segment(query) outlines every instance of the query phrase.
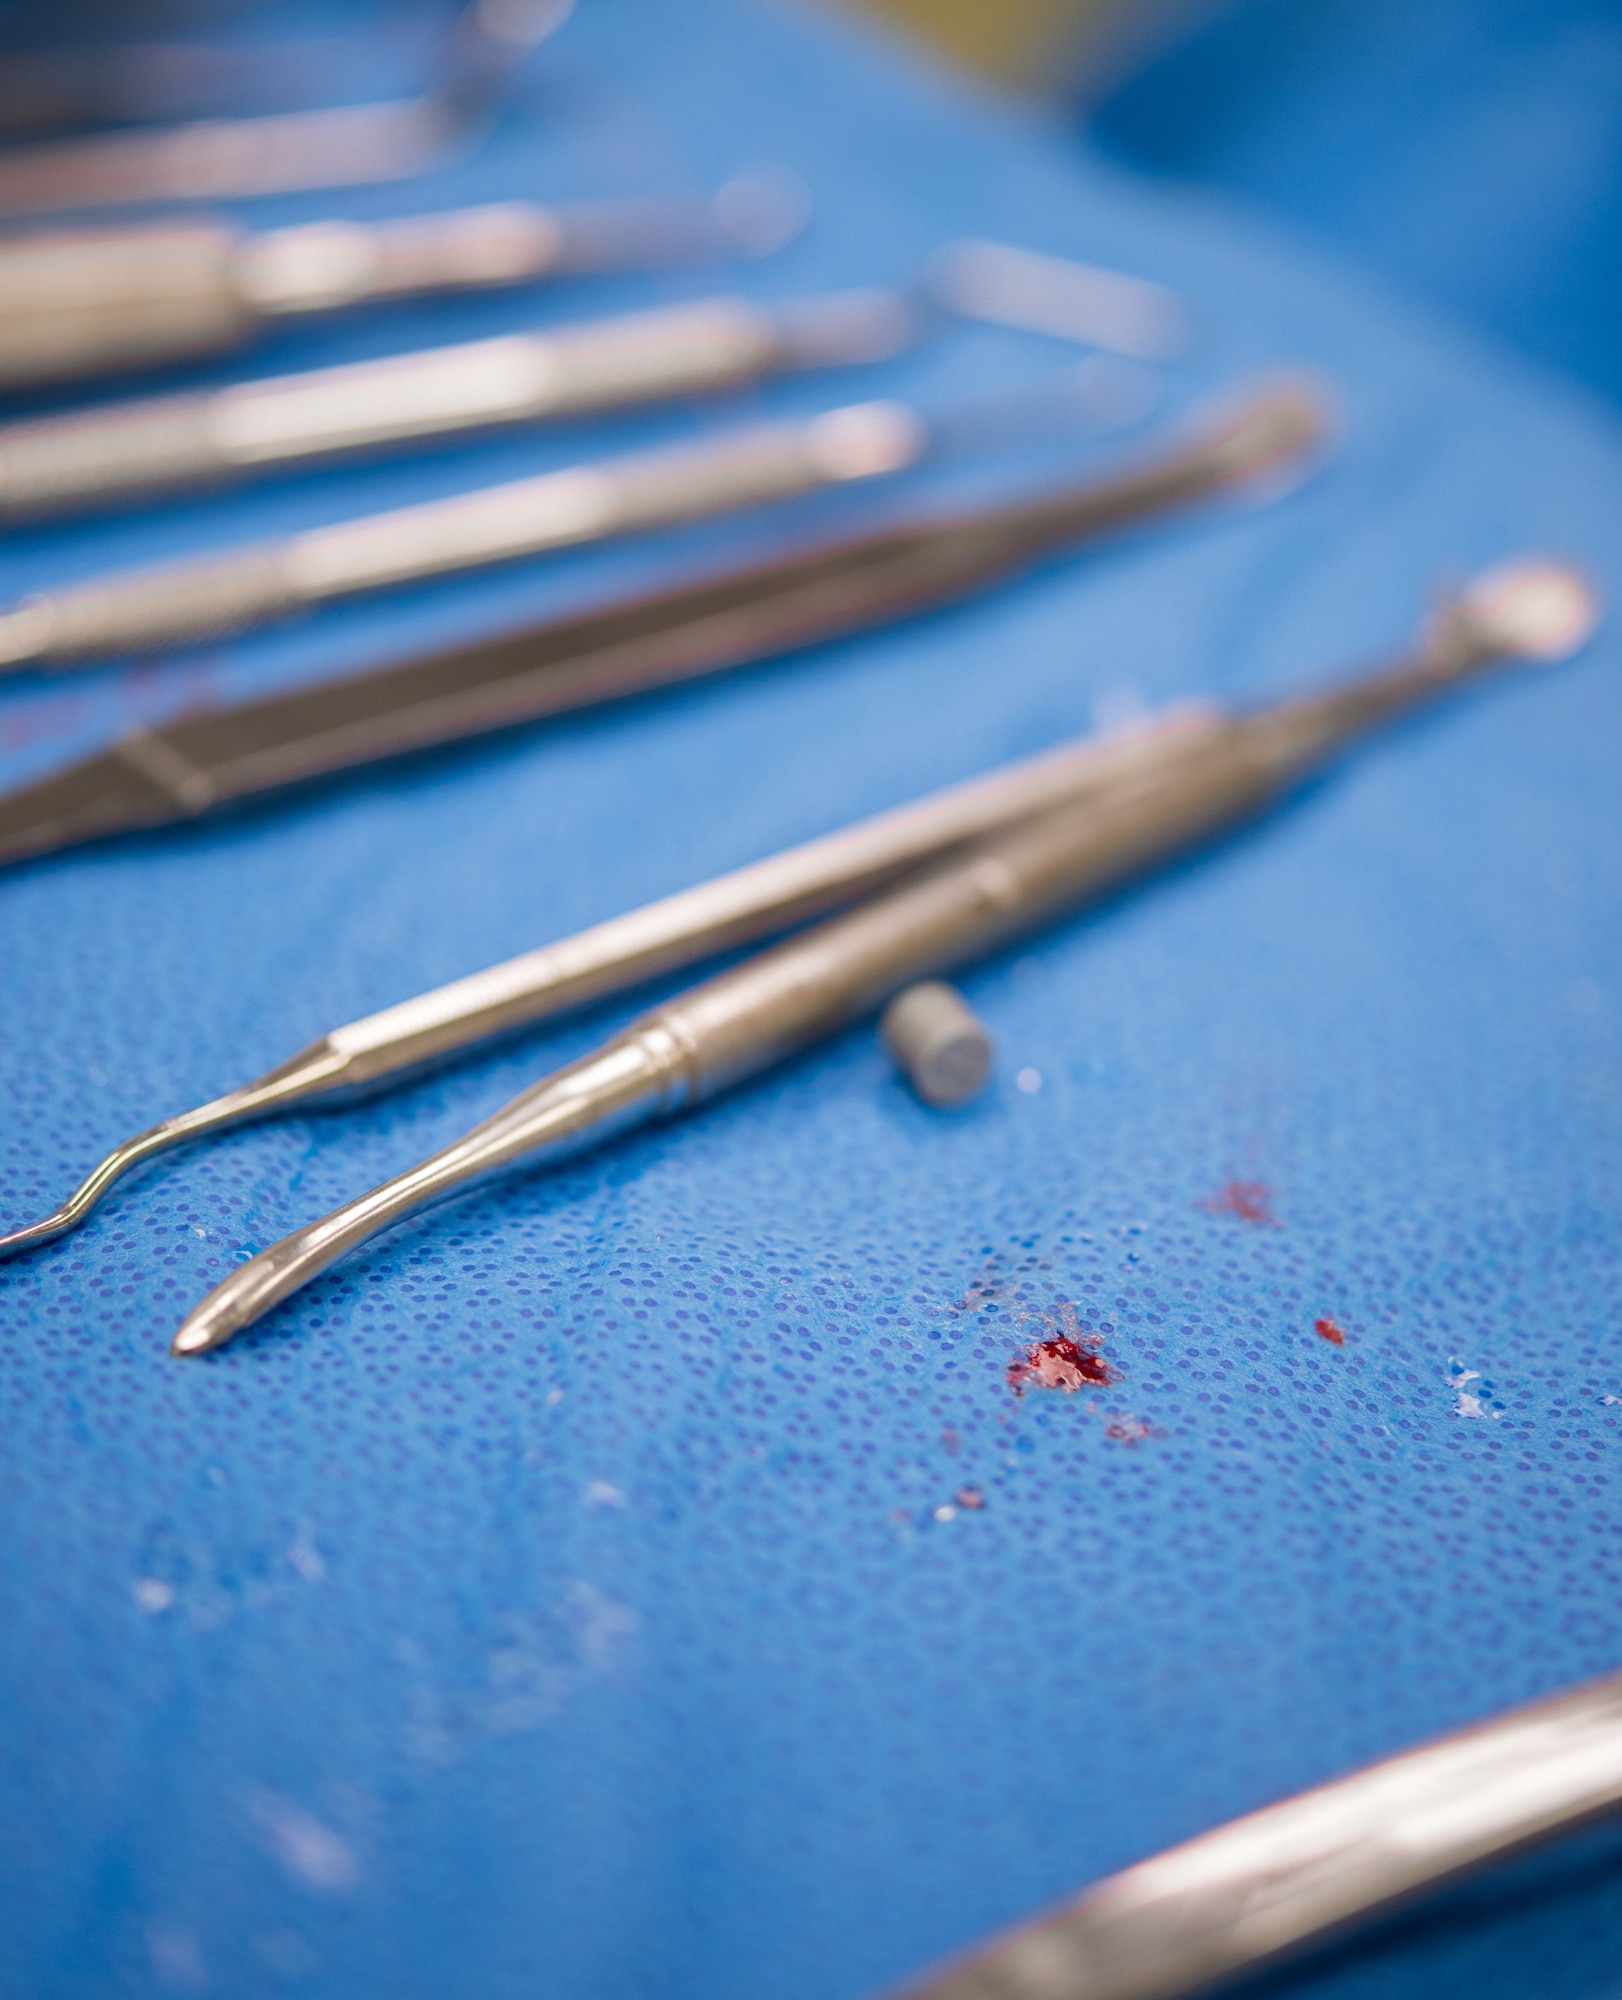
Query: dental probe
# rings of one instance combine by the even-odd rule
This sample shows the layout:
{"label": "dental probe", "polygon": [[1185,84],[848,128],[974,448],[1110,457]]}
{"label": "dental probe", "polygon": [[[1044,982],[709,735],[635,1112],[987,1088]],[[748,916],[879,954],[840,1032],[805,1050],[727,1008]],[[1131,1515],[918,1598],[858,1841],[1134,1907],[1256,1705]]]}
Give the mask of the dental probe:
{"label": "dental probe", "polygon": [[1185,754],[1219,723],[1216,712],[1190,703],[1171,710],[1129,735],[1075,740],[698,885],[326,1033],[265,1075],[200,1107],[159,1124],[115,1148],[56,1212],[35,1224],[0,1237],[0,1258],[31,1249],[79,1225],[117,1179],[134,1166],[211,1131],[368,1089],[503,1033],[535,1023],[794,925],[999,826],[1126,782]]}
{"label": "dental probe", "polygon": [[514,201],[374,223],[335,219],[251,234],[217,219],[15,238],[0,245],[0,388],[32,385],[180,360],[237,346],[267,324],[394,298],[508,286],[551,276],[763,254],[789,238],[804,220],[800,191],[765,175],[731,182],[713,198],[604,202],[553,207]]}
{"label": "dental probe", "polygon": [[0,524],[83,510],[275,470],[321,464],[336,455],[633,406],[732,386],[771,374],[876,361],[898,353],[914,335],[916,315],[897,293],[864,290],[764,305],[723,297],[263,379],[207,391],[131,399],[94,409],[0,424]]}
{"label": "dental probe", "polygon": [[1532,1843],[1573,1830],[1622,1805],[1622,1674],[1613,1674],[1406,1751],[1226,1824],[1113,1875],[1047,1915],[893,1993],[890,2000],[1168,2000],[1258,1971]]}
{"label": "dental probe", "polygon": [[1597,616],[1586,582],[1570,569],[1534,560],[1488,572],[1428,627],[1411,656],[1350,684],[1225,720],[1162,771],[1014,823],[646,1013],[602,1047],[540,1081],[450,1147],[249,1259],[200,1302],[173,1338],[172,1353],[191,1356],[219,1347],[349,1251],[385,1229],[507,1167],[556,1159],[634,1126],[687,1109],[832,1033],[915,981],[963,964],[1263,807],[1357,736],[1504,656],[1561,659],[1586,640]]}
{"label": "dental probe", "polygon": [[400,754],[769,660],[972,597],[1082,542],[1139,525],[1180,506],[1220,497],[1274,499],[1302,476],[1327,430],[1321,401],[1288,384],[1213,410],[1172,444],[1093,479],[994,506],[917,518],[576,613],[431,651],[393,664],[131,732],[98,753],[0,796],[0,865],[129,829],[181,822],[245,797]]}

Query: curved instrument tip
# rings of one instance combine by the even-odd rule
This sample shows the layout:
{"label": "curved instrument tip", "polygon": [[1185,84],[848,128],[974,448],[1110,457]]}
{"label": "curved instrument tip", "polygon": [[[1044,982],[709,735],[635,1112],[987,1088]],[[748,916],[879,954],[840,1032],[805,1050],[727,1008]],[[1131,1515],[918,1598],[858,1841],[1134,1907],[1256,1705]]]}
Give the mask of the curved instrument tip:
{"label": "curved instrument tip", "polygon": [[1553,558],[1527,557],[1510,560],[1475,577],[1465,587],[1458,604],[1478,633],[1500,653],[1553,664],[1574,656],[1593,636],[1601,615],[1600,597],[1592,581],[1573,565]]}
{"label": "curved instrument tip", "polygon": [[53,1240],[73,1227],[79,1218],[68,1210],[59,1210],[37,1222],[0,1236],[0,1261],[15,1256]]}

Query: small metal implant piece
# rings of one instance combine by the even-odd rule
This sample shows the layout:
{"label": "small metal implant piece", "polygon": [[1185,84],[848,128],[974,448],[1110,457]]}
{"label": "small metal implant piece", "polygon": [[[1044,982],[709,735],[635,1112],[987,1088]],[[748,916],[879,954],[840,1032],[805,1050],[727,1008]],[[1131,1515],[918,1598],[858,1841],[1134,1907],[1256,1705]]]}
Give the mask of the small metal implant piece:
{"label": "small metal implant piece", "polygon": [[948,1109],[964,1103],[984,1089],[994,1061],[994,1044],[988,1029],[953,986],[941,981],[923,981],[905,990],[888,1005],[881,1019],[880,1034],[889,1054],[927,1104]]}

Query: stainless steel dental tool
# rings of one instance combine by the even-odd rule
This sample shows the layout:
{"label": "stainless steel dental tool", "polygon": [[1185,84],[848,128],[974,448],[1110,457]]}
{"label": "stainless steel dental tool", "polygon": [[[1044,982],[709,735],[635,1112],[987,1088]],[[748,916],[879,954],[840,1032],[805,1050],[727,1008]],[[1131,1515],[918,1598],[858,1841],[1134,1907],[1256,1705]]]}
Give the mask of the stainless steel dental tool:
{"label": "stainless steel dental tool", "polygon": [[[738,510],[896,473],[958,443],[984,447],[986,429],[1017,428],[1016,415],[1004,397],[989,428],[971,403],[930,416],[900,402],[876,401],[834,409],[811,419],[729,429],[699,442],[621,456],[323,527],[189,562],[157,565],[31,597],[0,617],[0,672],[29,667],[61,669],[113,656],[217,637],[347,596]],[[1065,370],[1028,392],[1026,407],[1059,424],[1089,425],[1085,404],[1067,395],[1072,371]]]}
{"label": "stainless steel dental tool", "polygon": [[[0,151],[0,216],[104,206],[241,197],[387,181],[420,173],[480,136],[514,70],[569,16],[570,0],[471,0],[453,24],[434,89],[414,97],[245,117],[215,117],[153,130],[111,132]],[[127,93],[139,70],[129,59],[109,65],[100,92]],[[228,77],[229,62],[216,58],[215,69]]]}
{"label": "stainless steel dental tool", "polygon": [[1216,723],[1214,713],[1188,705],[1127,736],[1079,739],[714,879],[329,1032],[261,1078],[140,1134],[109,1154],[61,1208],[38,1224],[0,1237],[0,1258],[52,1240],[82,1222],[108,1189],[131,1168],[211,1131],[376,1087],[495,1036],[522,1028],[790,927],[1013,820],[1097,793],[1185,755]]}
{"label": "stainless steel dental tool", "polygon": [[1056,1910],[894,1994],[893,2000],[1171,2000],[1260,1970],[1455,1878],[1622,1806],[1622,1674],[1613,1674],[1397,1755],[1238,1819],[1109,1877]]}
{"label": "stainless steel dental tool", "polygon": [[1094,346],[1141,361],[1165,361],[1185,349],[1190,338],[1187,311],[1178,295],[1166,287],[1126,274],[985,239],[962,239],[947,244],[931,258],[924,272],[924,288],[940,305],[961,316]]}
{"label": "stainless steel dental tool", "polygon": [[559,275],[763,254],[791,236],[804,218],[803,195],[788,183],[763,174],[727,184],[713,199],[626,201],[551,207],[517,200],[376,223],[336,219],[251,234],[219,219],[18,238],[0,244],[0,388],[32,385],[180,360],[237,346],[272,322],[428,293],[501,287]]}
{"label": "stainless steel dental tool", "polygon": [[132,399],[93,409],[0,424],[0,524],[63,514],[271,471],[312,466],[338,456],[477,431],[580,416],[733,386],[768,374],[881,360],[903,349],[914,335],[915,316],[896,293],[866,290],[761,305],[736,297],[716,298],[183,394]]}
{"label": "stainless steel dental tool", "polygon": [[655,1008],[599,1049],[540,1081],[452,1146],[249,1259],[203,1300],[175,1335],[172,1352],[191,1356],[218,1348],[343,1255],[383,1230],[509,1167],[559,1158],[633,1126],[689,1109],[869,1012],[918,979],[961,965],[1257,810],[1366,731],[1503,657],[1562,658],[1587,638],[1596,617],[1594,598],[1577,573],[1553,563],[1529,562],[1486,574],[1427,628],[1416,651],[1401,662],[1338,688],[1221,720],[1162,768],[998,828],[730,970]]}

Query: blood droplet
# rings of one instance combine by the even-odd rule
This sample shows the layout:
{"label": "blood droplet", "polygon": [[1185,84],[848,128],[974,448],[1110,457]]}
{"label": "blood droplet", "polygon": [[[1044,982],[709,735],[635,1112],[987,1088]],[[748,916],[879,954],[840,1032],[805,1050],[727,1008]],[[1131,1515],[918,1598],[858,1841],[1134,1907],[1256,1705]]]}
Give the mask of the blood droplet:
{"label": "blood droplet", "polygon": [[1315,1332],[1322,1338],[1338,1346],[1343,1346],[1346,1338],[1345,1332],[1332,1317],[1318,1317],[1314,1323]]}
{"label": "blood droplet", "polygon": [[1136,1416],[1126,1416],[1112,1420],[1105,1428],[1105,1436],[1110,1439],[1133,1445],[1156,1433],[1151,1425]]}
{"label": "blood droplet", "polygon": [[957,1490],[953,1497],[957,1506],[965,1511],[974,1511],[983,1509],[986,1503],[982,1490],[972,1486],[965,1486]]}
{"label": "blood droplet", "polygon": [[1266,1182],[1230,1180],[1218,1191],[1201,1199],[1197,1205],[1214,1214],[1226,1214],[1251,1224],[1272,1227],[1280,1226],[1272,1209],[1272,1189]]}
{"label": "blood droplet", "polygon": [[1109,1384],[1117,1379],[1116,1373],[1086,1338],[1061,1334],[1036,1342],[1008,1364],[1007,1381],[1016,1396],[1021,1396],[1028,1385],[1073,1393],[1087,1385]]}

